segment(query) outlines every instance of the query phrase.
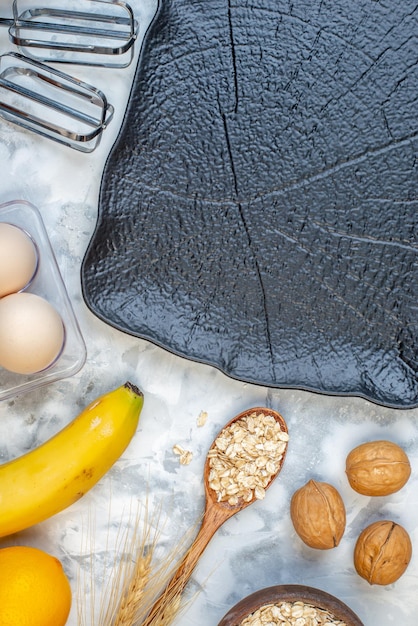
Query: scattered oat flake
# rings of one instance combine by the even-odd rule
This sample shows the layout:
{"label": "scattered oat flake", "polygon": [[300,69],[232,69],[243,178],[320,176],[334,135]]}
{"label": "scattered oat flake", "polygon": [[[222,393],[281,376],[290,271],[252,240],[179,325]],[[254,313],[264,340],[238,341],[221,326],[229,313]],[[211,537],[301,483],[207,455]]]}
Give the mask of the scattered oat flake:
{"label": "scattered oat flake", "polygon": [[200,427],[205,425],[208,417],[208,413],[205,411],[201,411],[197,419],[197,426],[199,426]]}
{"label": "scattered oat flake", "polygon": [[173,446],[173,452],[180,457],[179,461],[181,465],[188,465],[191,461],[193,457],[193,453],[191,451],[185,450],[181,445],[177,444]]}

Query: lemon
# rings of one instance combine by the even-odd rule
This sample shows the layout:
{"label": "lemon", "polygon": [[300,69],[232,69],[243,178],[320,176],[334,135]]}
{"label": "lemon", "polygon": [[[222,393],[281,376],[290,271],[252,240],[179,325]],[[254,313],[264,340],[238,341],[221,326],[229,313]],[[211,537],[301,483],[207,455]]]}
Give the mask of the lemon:
{"label": "lemon", "polygon": [[0,626],[64,626],[67,621],[71,606],[72,596],[70,584],[60,561],[53,556],[39,549],[25,546],[14,546],[0,549]]}

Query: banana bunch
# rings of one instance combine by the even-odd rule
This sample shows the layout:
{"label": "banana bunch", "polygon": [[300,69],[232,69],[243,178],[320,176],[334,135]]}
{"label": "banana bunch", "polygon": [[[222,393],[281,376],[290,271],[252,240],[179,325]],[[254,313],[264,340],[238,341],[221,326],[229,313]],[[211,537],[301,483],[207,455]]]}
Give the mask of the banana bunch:
{"label": "banana bunch", "polygon": [[132,384],[128,382],[118,388],[98,398],[91,403],[71,422],[53,437],[37,448],[15,459],[0,466],[0,537],[15,533],[38,523],[66,508],[79,499],[98,482],[122,454],[135,434],[143,404],[143,393]]}

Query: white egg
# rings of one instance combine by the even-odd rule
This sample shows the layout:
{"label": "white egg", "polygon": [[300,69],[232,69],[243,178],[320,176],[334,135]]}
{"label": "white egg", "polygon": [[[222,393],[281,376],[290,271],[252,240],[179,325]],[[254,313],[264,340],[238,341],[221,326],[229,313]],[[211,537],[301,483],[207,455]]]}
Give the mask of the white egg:
{"label": "white egg", "polygon": [[65,329],[61,316],[51,304],[41,297],[35,294],[27,292],[22,292],[8,295],[0,299],[0,366],[10,371],[21,374],[32,374],[44,370],[54,363],[62,351],[65,339]]}
{"label": "white egg", "polygon": [[15,293],[27,287],[36,273],[38,261],[38,256],[36,247],[30,236],[23,230],[17,226],[4,222],[0,222],[0,298],[12,293]]}

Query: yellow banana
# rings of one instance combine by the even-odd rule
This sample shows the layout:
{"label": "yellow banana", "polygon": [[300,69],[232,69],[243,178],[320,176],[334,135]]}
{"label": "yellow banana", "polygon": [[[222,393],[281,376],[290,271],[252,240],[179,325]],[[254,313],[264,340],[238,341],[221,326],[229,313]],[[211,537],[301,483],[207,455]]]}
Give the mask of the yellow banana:
{"label": "yellow banana", "polygon": [[126,449],[136,430],[143,405],[143,393],[128,381],[127,383],[93,401],[71,422],[53,437],[37,448],[0,466],[0,537],[6,536],[34,525],[63,510],[83,496],[111,467]]}

